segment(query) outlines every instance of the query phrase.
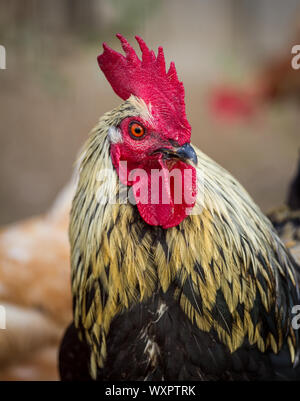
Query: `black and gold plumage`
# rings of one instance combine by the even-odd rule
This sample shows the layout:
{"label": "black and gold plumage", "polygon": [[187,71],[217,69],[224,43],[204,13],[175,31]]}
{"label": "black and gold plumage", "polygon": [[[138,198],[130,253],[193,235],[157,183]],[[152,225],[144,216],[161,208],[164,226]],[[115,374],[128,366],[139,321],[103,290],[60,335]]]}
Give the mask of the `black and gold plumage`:
{"label": "black and gold plumage", "polygon": [[[132,95],[117,108],[103,116],[91,134],[83,152],[78,185],[71,212],[70,233],[74,319],[63,340],[60,352],[60,372],[63,380],[217,380],[300,379],[298,331],[292,325],[292,307],[300,303],[298,285],[299,267],[279,238],[271,223],[258,208],[241,185],[226,171],[195,147],[197,158],[196,174],[204,178],[199,185],[194,214],[186,217],[179,225],[165,229],[159,226],[148,225],[141,216],[136,206],[126,202],[112,204],[108,200],[112,194],[126,196],[126,187],[120,183],[110,155],[111,127],[119,127],[123,120],[130,117],[151,119],[151,109],[142,100]],[[98,173],[103,170],[112,172],[109,180],[100,180]]]}

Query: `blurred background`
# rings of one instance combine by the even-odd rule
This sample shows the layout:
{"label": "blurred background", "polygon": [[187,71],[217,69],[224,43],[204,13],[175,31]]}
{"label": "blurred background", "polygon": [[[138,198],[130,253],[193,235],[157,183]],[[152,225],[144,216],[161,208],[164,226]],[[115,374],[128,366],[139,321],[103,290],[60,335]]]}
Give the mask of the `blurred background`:
{"label": "blurred background", "polygon": [[[291,71],[291,49],[294,44],[300,44],[300,0],[92,0],[0,0],[0,44],[6,47],[6,70],[0,70],[0,224],[4,226],[47,211],[60,191],[70,179],[76,157],[89,132],[102,114],[121,103],[98,68],[96,57],[102,50],[102,42],[106,41],[112,48],[121,50],[115,35],[119,31],[137,48],[133,38],[138,33],[155,52],[159,45],[164,46],[167,62],[175,61],[179,77],[185,83],[187,114],[192,127],[192,142],[237,177],[265,212],[284,201],[288,185],[295,170],[300,146],[300,71]],[[50,316],[57,331],[43,326],[53,345],[43,353],[23,357],[32,364],[20,363],[12,370],[6,367],[12,364],[13,356],[1,352],[1,344],[15,344],[8,335],[3,343],[4,331],[0,332],[0,371],[0,379],[57,379],[56,363],[57,341],[69,317],[69,276],[68,245],[66,232],[67,220],[62,223],[62,239],[58,231],[53,232],[53,249],[58,250],[58,237],[62,248],[62,266],[50,257],[46,268],[40,274],[45,279],[47,271],[53,274],[44,286],[53,280],[51,291],[43,289],[39,274],[46,253],[50,254],[48,237],[29,244],[29,239],[48,231],[33,231],[40,220],[31,220],[23,226],[12,226],[0,242],[0,302],[4,301],[40,315],[17,329],[21,334],[25,327],[42,327],[38,319]],[[29,246],[40,251],[33,268],[26,252]],[[44,342],[30,339],[26,345],[27,351]],[[61,286],[53,275],[56,267],[63,283]],[[60,316],[61,304],[68,310],[64,318]],[[15,287],[16,276],[26,284]],[[22,249],[14,247],[18,241],[24,245]],[[32,289],[40,288],[40,292],[28,291],[28,287]],[[25,268],[32,273],[25,277]],[[42,298],[47,293],[51,301]],[[16,227],[21,228],[22,234],[16,232]],[[39,283],[33,285],[34,276]]]}

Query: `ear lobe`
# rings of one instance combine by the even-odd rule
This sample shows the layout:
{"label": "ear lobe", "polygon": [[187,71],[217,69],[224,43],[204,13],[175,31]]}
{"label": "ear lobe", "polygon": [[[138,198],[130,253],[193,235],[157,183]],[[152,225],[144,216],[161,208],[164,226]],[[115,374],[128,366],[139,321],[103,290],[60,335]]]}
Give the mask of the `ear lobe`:
{"label": "ear lobe", "polygon": [[121,131],[117,128],[113,126],[110,126],[108,130],[108,138],[111,144],[115,144],[122,143],[123,141],[122,134],[121,136]]}
{"label": "ear lobe", "polygon": [[117,173],[122,184],[127,185],[129,185],[128,180],[128,178],[127,161],[122,161],[120,160],[121,156],[120,149],[116,144],[111,144],[110,150],[110,154],[112,162],[113,165]]}

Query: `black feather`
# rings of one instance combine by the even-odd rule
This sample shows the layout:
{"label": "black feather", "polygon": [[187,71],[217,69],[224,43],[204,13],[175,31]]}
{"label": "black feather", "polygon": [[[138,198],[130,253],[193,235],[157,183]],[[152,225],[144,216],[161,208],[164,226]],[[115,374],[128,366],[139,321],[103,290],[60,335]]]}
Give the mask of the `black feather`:
{"label": "black feather", "polygon": [[290,186],[288,195],[287,199],[287,203],[289,207],[293,210],[297,210],[300,209],[300,155],[299,157],[298,166],[296,174]]}

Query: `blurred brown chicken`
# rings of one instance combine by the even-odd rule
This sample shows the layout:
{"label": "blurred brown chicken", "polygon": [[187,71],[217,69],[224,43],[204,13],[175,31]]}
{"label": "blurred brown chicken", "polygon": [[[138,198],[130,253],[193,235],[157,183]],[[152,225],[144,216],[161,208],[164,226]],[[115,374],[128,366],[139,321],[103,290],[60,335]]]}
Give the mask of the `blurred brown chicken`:
{"label": "blurred brown chicken", "polygon": [[8,226],[0,231],[0,305],[5,306],[6,316],[6,330],[0,330],[0,380],[58,380],[57,369],[57,348],[64,328],[71,317],[71,309],[69,261],[69,247],[67,231],[71,201],[73,194],[74,184],[73,180],[59,195],[50,211],[44,215],[36,217]]}

